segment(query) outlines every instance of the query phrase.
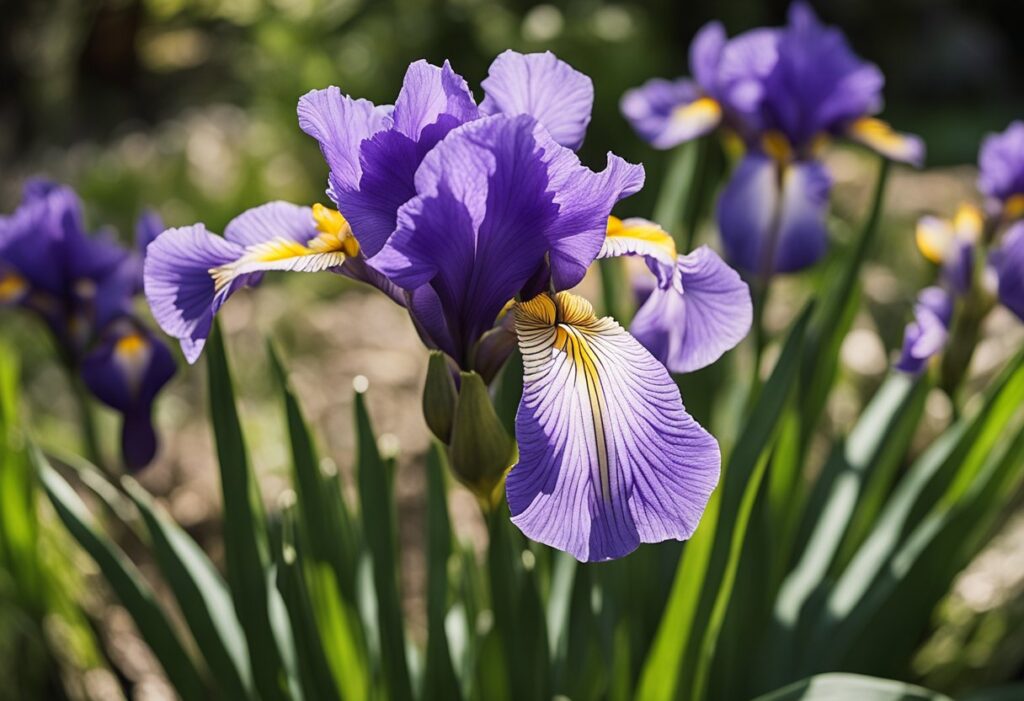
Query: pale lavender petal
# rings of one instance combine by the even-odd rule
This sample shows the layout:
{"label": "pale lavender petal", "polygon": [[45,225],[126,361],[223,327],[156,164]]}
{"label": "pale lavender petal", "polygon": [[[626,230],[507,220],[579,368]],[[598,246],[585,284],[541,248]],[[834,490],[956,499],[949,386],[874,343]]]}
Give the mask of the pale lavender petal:
{"label": "pale lavender petal", "polygon": [[330,170],[329,180],[332,191],[357,188],[361,172],[359,157],[359,147],[362,141],[391,125],[390,108],[375,106],[367,100],[356,100],[342,94],[338,88],[333,86],[325,89],[311,91],[300,98],[297,109],[300,128],[318,141],[322,152]]}
{"label": "pale lavender petal", "polygon": [[741,341],[749,331],[752,319],[752,306],[749,288],[736,271],[731,268],[710,248],[703,246],[690,254],[679,258],[678,265],[681,273],[682,293],[674,289],[660,287],[654,290],[634,318],[629,331],[638,341],[672,372],[681,373],[690,372],[711,364]]}
{"label": "pale lavender petal", "polygon": [[499,55],[491,65],[488,76],[481,84],[485,92],[485,98],[479,107],[484,114],[531,115],[546,128],[556,142],[575,151],[582,143],[591,117],[594,95],[592,80],[549,52],[524,54],[509,50]]}
{"label": "pale lavender petal", "polygon": [[606,236],[598,255],[599,259],[622,256],[643,256],[649,268],[656,278],[660,287],[666,288],[674,285],[678,292],[682,292],[675,242],[669,234],[656,223],[642,218],[629,218],[622,221],[616,217],[610,217],[608,222]]}
{"label": "pale lavender petal", "polygon": [[211,270],[239,259],[245,253],[242,246],[208,232],[202,223],[193,226],[170,229],[156,238],[149,246],[144,265],[144,283],[146,296],[154,317],[164,332],[180,340],[188,363],[194,363],[200,354],[211,328],[213,316],[231,293],[249,282],[249,278],[237,278],[228,288],[217,292]]}
{"label": "pale lavender petal", "polygon": [[690,46],[689,61],[691,74],[707,95],[714,96],[717,83],[717,73],[723,50],[727,42],[727,37],[724,26],[719,21],[712,21],[703,26],[696,34]]}
{"label": "pale lavender petal", "polygon": [[691,537],[720,475],[720,456],[717,442],[685,412],[677,388],[665,368],[611,318],[597,319],[587,301],[562,292],[556,302],[546,294],[518,305],[514,313],[524,365],[524,392],[515,423],[520,459],[507,476],[506,491],[513,522],[530,538],[568,552],[581,561],[597,561],[623,557],[642,543]]}
{"label": "pale lavender petal", "polygon": [[626,92],[621,100],[620,109],[638,135],[656,148],[669,149],[712,131],[721,122],[722,112],[719,103],[710,97],[704,96],[695,84],[690,79],[680,79],[672,82],[661,79],[652,79],[640,87]]}
{"label": "pale lavender petal", "polygon": [[867,147],[891,160],[921,167],[924,162],[926,148],[922,139],[915,135],[896,132],[888,123],[873,117],[861,117],[846,127],[845,133],[850,139]]}
{"label": "pale lavender petal", "polygon": [[296,242],[304,245],[318,234],[311,208],[282,201],[274,201],[250,209],[232,219],[225,228],[224,238],[245,247],[261,244],[282,239]]}
{"label": "pale lavender petal", "polygon": [[717,207],[719,225],[728,260],[741,269],[751,273],[798,271],[815,263],[825,254],[828,242],[826,219],[831,183],[831,179],[824,167],[816,161],[797,162],[786,166],[780,177],[779,164],[766,157],[753,154],[745,157],[722,192]]}
{"label": "pale lavender petal", "polygon": [[424,60],[418,60],[408,67],[401,90],[395,103],[393,117],[395,130],[415,141],[420,139],[424,129],[434,124],[444,115],[454,118],[456,125],[478,118],[479,112],[464,78],[453,71],[447,60],[442,67],[433,66]]}
{"label": "pale lavender petal", "polygon": [[930,287],[921,291],[915,309],[915,320],[907,325],[901,355],[895,366],[900,371],[913,374],[922,372],[927,366],[928,361],[944,349],[948,339],[948,327],[952,311],[952,300],[947,292],[937,287]]}

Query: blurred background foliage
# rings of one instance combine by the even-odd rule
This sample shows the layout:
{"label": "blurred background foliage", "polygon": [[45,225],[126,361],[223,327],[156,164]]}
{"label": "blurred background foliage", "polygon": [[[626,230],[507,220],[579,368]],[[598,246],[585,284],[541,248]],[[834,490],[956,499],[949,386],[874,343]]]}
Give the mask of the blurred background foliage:
{"label": "blurred background foliage", "polygon": [[[325,201],[326,168],[314,142],[299,131],[294,108],[301,93],[328,85],[379,102],[392,102],[410,60],[450,61],[476,91],[493,56],[506,49],[551,50],[596,80],[595,116],[580,156],[596,165],[608,149],[647,166],[649,188],[624,204],[624,213],[650,215],[667,159],[636,138],[617,109],[623,91],[653,77],[687,74],[687,48],[696,30],[710,19],[721,19],[730,33],[783,20],[786,0],[692,0],[527,2],[518,0],[0,0],[0,212],[14,209],[25,177],[42,173],[77,187],[91,223],[114,225],[127,237],[140,210],[155,207],[170,226],[204,221],[217,232],[237,212],[268,200]],[[928,172],[897,171],[887,198],[888,216],[864,276],[865,304],[842,348],[842,381],[829,400],[827,423],[836,432],[847,428],[882,379],[928,267],[912,248],[912,221],[925,211],[950,216],[958,200],[973,197],[974,163],[980,138],[1024,114],[1024,44],[1018,40],[1019,3],[1014,0],[837,0],[814,3],[824,20],[842,27],[859,54],[879,64],[887,78],[885,116],[902,130],[920,133],[928,143]],[[364,373],[375,390],[369,395],[385,454],[403,448],[396,481],[404,606],[412,639],[425,639],[422,460],[428,439],[417,404],[426,358],[402,312],[382,298],[349,288],[332,275],[234,299],[222,321],[232,341],[247,431],[264,498],[271,503],[284,488],[287,451],[262,342],[270,328],[292,360],[290,378],[322,440],[329,469],[339,468],[351,490],[352,437],[347,427],[352,377]],[[935,636],[920,651],[913,670],[928,687],[954,690],[1023,675],[1024,521],[1018,515],[959,580],[943,605]],[[219,497],[208,429],[195,409],[202,373],[182,372],[160,404],[157,418],[166,438],[162,458],[142,479],[148,489],[167,500],[172,515],[219,561]],[[47,446],[74,445],[73,405],[60,393],[61,373],[48,356],[43,330],[5,313],[2,335],[21,351],[30,423]],[[851,149],[831,155],[836,180],[833,234],[846,239],[867,205],[874,161]],[[159,676],[119,607],[100,596],[89,613],[128,661],[120,667],[160,690]],[[1020,328],[1006,316],[996,318],[975,359],[974,376],[986,379],[1021,341]],[[783,329],[828,267],[783,284],[767,316],[770,327]],[[0,576],[0,660],[19,645],[23,613],[35,605],[15,597]],[[487,537],[471,497],[459,489],[451,498],[454,529],[479,549]],[[919,453],[944,426],[952,413],[942,394],[932,394],[914,445]],[[38,536],[56,556],[64,542],[45,532]],[[113,433],[114,417],[104,414],[108,439]],[[27,618],[24,626],[34,630],[47,624]],[[94,640],[82,638],[87,658]],[[710,221],[702,236],[714,240]]]}

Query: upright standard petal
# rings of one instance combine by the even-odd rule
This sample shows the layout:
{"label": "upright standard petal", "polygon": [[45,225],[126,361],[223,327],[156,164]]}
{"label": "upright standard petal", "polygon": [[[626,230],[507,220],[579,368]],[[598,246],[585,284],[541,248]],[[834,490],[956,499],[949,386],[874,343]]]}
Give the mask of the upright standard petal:
{"label": "upright standard petal", "polygon": [[704,94],[692,80],[684,78],[674,81],[652,79],[640,87],[627,91],[621,100],[620,109],[639,136],[658,149],[669,149],[710,132],[720,124],[722,117],[722,108],[716,100]]}
{"label": "upright standard petal", "polygon": [[556,144],[531,116],[494,115],[468,124],[455,131],[428,154],[416,175],[417,196],[401,207],[398,228],[371,264],[400,286],[411,291],[428,284],[436,291],[456,353],[452,356],[462,363],[476,340],[491,327],[505,304],[541,273],[547,255],[554,284],[560,288],[576,285],[600,249],[609,212],[619,197],[640,187],[643,171],[610,155],[608,169],[596,174],[581,165],[573,152]]}
{"label": "upright standard petal", "polygon": [[361,171],[356,185],[335,187],[332,195],[349,222],[365,254],[370,257],[378,253],[397,226],[397,214],[400,207],[416,195],[415,174],[425,155],[454,128],[479,117],[479,111],[463,78],[453,71],[447,61],[441,68],[419,60],[409,66],[393,112],[394,128],[383,129],[361,143],[359,153]]}
{"label": "upright standard petal", "polygon": [[1024,223],[1017,223],[1005,233],[1002,245],[991,254],[991,262],[996,274],[999,300],[1024,322]]}
{"label": "upright standard petal", "polygon": [[331,190],[358,188],[361,172],[359,148],[363,141],[379,131],[391,125],[390,108],[377,107],[367,100],[352,99],[333,86],[325,89],[311,91],[300,98],[297,109],[299,124],[303,131],[317,140],[330,170],[329,182]]}
{"label": "upright standard petal", "polygon": [[549,52],[524,54],[508,50],[498,56],[492,63],[487,78],[481,83],[486,95],[480,107],[483,114],[531,115],[547,129],[553,139],[562,146],[575,150],[582,144],[591,116],[594,97],[592,80]]}
{"label": "upright standard petal", "polygon": [[690,372],[711,364],[741,341],[749,332],[752,321],[752,303],[748,286],[732,268],[706,245],[677,259],[682,291],[658,286],[638,311],[630,327],[630,332],[648,351],[671,371],[678,373]]}
{"label": "upright standard petal", "polygon": [[582,561],[599,561],[625,556],[643,542],[687,539],[693,534],[720,475],[720,456],[717,442],[685,412],[676,386],[663,366],[610,318],[596,319],[588,302],[565,292],[553,299],[545,293],[515,308],[517,334],[524,364],[524,392],[515,423],[521,458],[507,476],[506,489],[513,522],[530,538],[565,551]]}
{"label": "upright standard petal", "polygon": [[809,266],[818,261],[827,249],[826,218],[831,180],[823,166],[815,161],[800,161],[787,165],[782,165],[765,156],[752,154],[745,157],[720,195],[717,210],[722,240],[731,263],[750,273],[793,272]]}
{"label": "upright standard petal", "polygon": [[694,79],[706,94],[714,96],[716,92],[719,65],[727,40],[725,29],[721,22],[713,21],[705,25],[698,31],[690,45],[689,58],[690,71]]}
{"label": "upright standard petal", "polygon": [[123,415],[122,438],[122,453],[126,465],[131,471],[140,469],[151,461],[156,451],[157,441],[151,418],[152,403],[157,394],[173,376],[176,368],[169,350],[135,321],[126,317],[107,330],[95,349],[83,359],[81,370],[84,383],[98,399]]}

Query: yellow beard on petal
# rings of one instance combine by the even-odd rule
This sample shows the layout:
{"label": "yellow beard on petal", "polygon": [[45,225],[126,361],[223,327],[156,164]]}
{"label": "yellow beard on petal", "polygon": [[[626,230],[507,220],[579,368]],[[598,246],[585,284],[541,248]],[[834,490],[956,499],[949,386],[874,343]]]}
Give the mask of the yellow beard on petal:
{"label": "yellow beard on petal", "polygon": [[644,219],[636,218],[629,219],[624,221],[611,215],[608,220],[606,235],[606,239],[631,239],[641,242],[650,244],[661,250],[670,262],[675,261],[677,254],[675,243],[672,237],[656,223]]}
{"label": "yellow beard on petal", "polygon": [[25,295],[28,290],[28,283],[22,276],[16,273],[11,272],[3,275],[0,279],[0,303],[10,303],[18,300]]}
{"label": "yellow beard on petal", "polygon": [[1014,220],[1024,216],[1024,194],[1016,194],[1007,199],[1004,206],[1004,215],[1007,219]]}
{"label": "yellow beard on petal", "polygon": [[116,361],[120,367],[133,394],[138,394],[141,386],[146,367],[151,357],[152,349],[147,339],[137,332],[132,332],[123,336],[116,341],[114,348],[114,354]]}
{"label": "yellow beard on petal", "polygon": [[[316,203],[311,209],[318,233],[304,244],[289,238],[281,237],[248,246],[243,256],[236,260],[209,270],[217,292],[224,290],[240,275],[248,273],[282,269],[286,270],[317,271],[339,266],[344,263],[345,259],[359,254],[360,249],[348,223],[340,213]],[[314,257],[318,257],[313,266],[306,267],[300,259]],[[292,261],[294,265],[281,265],[287,261]]]}

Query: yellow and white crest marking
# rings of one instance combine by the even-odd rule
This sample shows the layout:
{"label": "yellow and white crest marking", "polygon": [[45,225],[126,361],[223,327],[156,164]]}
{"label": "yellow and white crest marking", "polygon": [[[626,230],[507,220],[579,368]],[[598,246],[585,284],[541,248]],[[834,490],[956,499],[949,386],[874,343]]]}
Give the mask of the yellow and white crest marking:
{"label": "yellow and white crest marking", "polygon": [[290,238],[280,237],[246,247],[244,255],[232,262],[213,268],[209,272],[215,283],[215,289],[219,292],[225,289],[240,276],[257,272],[274,271],[318,272],[342,265],[347,258],[359,254],[359,246],[347,222],[341,214],[317,203],[312,209],[312,215],[318,233],[303,243]]}

